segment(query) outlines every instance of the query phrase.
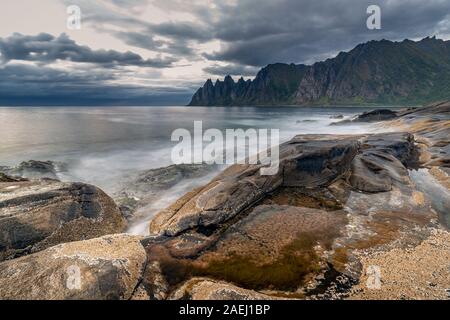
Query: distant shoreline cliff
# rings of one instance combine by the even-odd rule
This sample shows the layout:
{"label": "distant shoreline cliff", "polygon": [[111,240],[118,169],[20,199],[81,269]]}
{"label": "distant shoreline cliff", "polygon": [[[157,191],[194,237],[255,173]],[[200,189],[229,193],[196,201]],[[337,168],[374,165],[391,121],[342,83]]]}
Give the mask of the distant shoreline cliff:
{"label": "distant shoreline cliff", "polygon": [[268,65],[259,71],[254,80],[245,80],[241,77],[237,82],[227,75],[223,81],[218,80],[214,83],[209,79],[193,96],[189,105],[198,106],[261,105],[259,106],[286,105],[381,104],[422,104],[432,101],[450,99],[450,42],[428,37],[420,41],[405,40],[401,42],[394,42],[386,40],[368,42],[357,46],[349,52],[341,52],[334,58],[310,65],[277,63]]}

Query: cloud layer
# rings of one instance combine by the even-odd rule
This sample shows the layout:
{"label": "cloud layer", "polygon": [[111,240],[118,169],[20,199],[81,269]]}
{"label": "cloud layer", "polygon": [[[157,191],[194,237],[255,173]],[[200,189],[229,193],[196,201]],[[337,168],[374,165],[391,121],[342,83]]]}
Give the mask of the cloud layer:
{"label": "cloud layer", "polygon": [[[207,77],[222,77],[226,75],[253,77],[260,67],[277,62],[308,64],[334,56],[340,51],[347,50],[362,42],[384,38],[392,40],[417,39],[432,35],[446,39],[450,39],[450,0],[375,0],[236,0],[230,1],[208,0],[105,0],[101,1],[79,0],[59,0],[62,5],[79,5],[83,13],[82,19],[83,29],[91,32],[81,41],[75,41],[64,28],[54,33],[43,32],[32,35],[17,32],[0,38],[0,88],[2,104],[27,101],[32,97],[40,101],[63,101],[92,103],[96,101],[146,104],[172,103],[188,102],[190,91],[202,84]],[[382,30],[368,30],[366,26],[367,8],[371,3],[381,6]],[[110,46],[100,49],[95,45],[106,38],[114,40]]]}
{"label": "cloud layer", "polygon": [[84,63],[91,63],[100,65],[117,66],[135,66],[159,68],[164,68],[171,67],[175,60],[170,58],[144,59],[138,54],[128,51],[123,53],[113,50],[93,50],[87,46],[81,46],[77,44],[65,34],[55,37],[49,34],[43,33],[33,36],[28,36],[16,33],[5,39],[0,39],[0,50],[2,62],[6,63],[11,60],[34,61],[32,62],[50,63],[61,60]]}
{"label": "cloud layer", "polygon": [[[161,51],[165,44],[173,44],[181,42],[188,52],[195,52],[210,61],[260,67],[275,62],[310,63],[332,55],[337,52],[349,49],[361,42],[385,38],[392,40],[415,39],[435,35],[446,38],[450,36],[450,0],[404,0],[400,1],[390,0],[373,1],[369,0],[327,0],[323,1],[301,0],[253,0],[213,1],[205,2],[193,1],[191,5],[182,4],[178,1],[148,1],[149,5],[168,10],[175,15],[182,13],[191,17],[183,20],[155,23],[107,11],[98,12],[89,18],[107,33],[108,27],[106,21],[115,21],[129,28],[138,26],[140,38],[139,43],[150,42],[148,48],[155,49],[153,37],[164,37],[164,41],[159,43]],[[367,8],[374,3],[380,6],[382,15],[382,30],[370,30],[366,28]],[[220,42],[220,48],[209,52],[199,50],[197,45],[213,41]],[[120,37],[130,45],[136,45],[136,31],[130,32],[121,32]],[[172,52],[169,45],[164,51],[177,55],[176,47]]]}

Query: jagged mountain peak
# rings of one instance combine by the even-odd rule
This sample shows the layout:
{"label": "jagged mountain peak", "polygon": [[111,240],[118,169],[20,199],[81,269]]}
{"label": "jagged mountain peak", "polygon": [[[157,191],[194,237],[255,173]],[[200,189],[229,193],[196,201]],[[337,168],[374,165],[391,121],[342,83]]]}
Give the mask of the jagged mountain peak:
{"label": "jagged mountain peak", "polygon": [[450,42],[431,36],[418,41],[414,41],[406,39],[400,42],[391,41],[386,39],[374,40],[359,44],[349,52],[341,52],[335,57],[312,65],[277,63],[267,65],[258,72],[253,80],[244,81],[242,77],[236,82],[228,74],[223,81],[219,81],[211,88],[212,82],[208,82],[194,94],[190,105],[303,105],[326,104],[399,104],[424,103],[435,100],[450,99]]}

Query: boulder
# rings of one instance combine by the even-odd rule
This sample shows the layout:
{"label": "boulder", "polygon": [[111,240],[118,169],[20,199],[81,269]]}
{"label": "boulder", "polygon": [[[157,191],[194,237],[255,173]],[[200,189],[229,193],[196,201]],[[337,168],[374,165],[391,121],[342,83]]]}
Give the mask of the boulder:
{"label": "boulder", "polygon": [[0,173],[0,182],[14,182],[26,180],[26,179],[16,177],[12,177],[5,174],[1,172]]}
{"label": "boulder", "polygon": [[397,113],[396,112],[389,109],[377,109],[369,112],[365,112],[354,119],[352,122],[374,122],[388,120],[393,119],[397,117]]}
{"label": "boulder", "polygon": [[[144,281],[151,297],[162,296],[192,298],[184,289],[173,295],[165,289],[177,286],[195,277],[204,277],[226,285],[231,283],[243,289],[271,295],[297,298],[344,297],[361,272],[359,261],[354,253],[358,250],[388,245],[397,239],[399,234],[409,234],[427,225],[436,215],[429,202],[410,180],[408,170],[416,164],[417,152],[414,137],[407,133],[387,133],[383,134],[353,136],[343,135],[301,135],[280,146],[280,169],[274,176],[262,176],[259,170],[262,165],[232,165],[205,186],[189,192],[173,204],[159,213],[150,223],[151,236],[144,241],[151,263],[159,267]],[[348,279],[340,286],[341,279]]]}
{"label": "boulder", "polygon": [[345,120],[338,122],[333,123],[333,125],[338,125],[356,123],[367,123],[383,121],[390,120],[394,119],[398,117],[398,113],[389,109],[376,109],[376,110],[365,112],[359,115],[354,118],[349,120]]}
{"label": "boulder", "polygon": [[[364,192],[373,192],[390,191],[395,180],[403,184],[409,184],[408,173],[406,167],[414,163],[416,157],[414,139],[412,135],[405,133],[387,133],[367,136],[325,135],[299,135],[280,146],[280,163],[278,173],[271,176],[264,176],[260,174],[261,165],[235,165],[228,168],[204,187],[188,193],[166,209],[159,212],[150,224],[150,233],[154,235],[164,235],[173,236],[195,227],[214,228],[234,217],[245,209],[264,199],[279,188],[297,188],[304,189],[304,193],[316,193],[322,197],[326,194],[324,190],[339,180],[350,180],[347,189],[351,187]],[[345,194],[346,190],[340,190]]]}
{"label": "boulder", "polygon": [[117,234],[89,240],[61,244],[30,255],[0,263],[0,299],[39,300],[52,300],[81,299],[97,300],[110,299],[129,299],[139,282],[146,263],[146,253],[140,242],[140,237],[123,234]]}
{"label": "boulder", "polygon": [[52,161],[42,161],[30,160],[22,162],[18,165],[13,167],[0,167],[0,171],[8,175],[16,177],[20,177],[30,179],[41,179],[45,178],[58,180],[58,172],[65,171],[67,166],[64,163]]}
{"label": "boulder", "polygon": [[243,210],[263,199],[270,193],[282,186],[289,187],[305,187],[312,188],[329,185],[350,169],[350,165],[360,146],[359,137],[345,136],[315,135],[301,135],[280,146],[280,163],[278,173],[274,175],[261,175],[260,170],[264,165],[234,165],[228,168],[205,186],[188,193],[172,205],[158,213],[150,225],[150,233],[154,235],[162,234],[173,236],[195,227],[215,227],[234,217]]}
{"label": "boulder", "polygon": [[[260,173],[261,165],[232,165],[205,186],[189,192],[169,207],[159,212],[150,225],[150,233],[154,235],[164,235],[173,236],[195,227],[214,228],[219,226],[280,188],[293,188],[302,189],[304,193],[328,197],[332,201],[333,197],[329,192],[340,198],[339,193],[349,193],[345,189],[353,188],[365,192],[379,192],[391,190],[394,183],[409,184],[407,168],[414,165],[417,157],[414,137],[407,133],[388,133],[364,136],[312,135],[300,135],[280,146],[280,166],[277,174],[263,177]],[[346,182],[348,179],[349,185],[341,184],[344,190],[337,190],[337,181]],[[341,200],[345,201],[345,196]]]}
{"label": "boulder", "polygon": [[96,187],[81,183],[65,183],[53,180],[35,180],[33,181],[18,181],[0,182],[0,249],[0,260],[12,258],[25,254],[42,250],[57,244],[65,242],[89,239],[104,235],[123,232],[126,227],[126,223],[114,201],[102,191]]}
{"label": "boulder", "polygon": [[388,134],[380,134],[372,135],[363,139],[361,151],[352,162],[351,175],[349,180],[351,185],[356,189],[365,192],[383,192],[392,190],[393,184],[409,185],[410,181],[407,168],[405,166],[410,166],[415,162],[416,150],[413,135],[406,133],[390,133]]}
{"label": "boulder", "polygon": [[328,185],[345,173],[350,169],[350,164],[360,149],[360,136],[307,135],[298,135],[280,148],[281,160],[281,166],[283,174],[283,186],[288,187],[298,187],[315,188]]}
{"label": "boulder", "polygon": [[150,224],[150,233],[154,235],[163,234],[173,236],[191,228],[199,226],[208,227],[217,225],[231,218],[244,209],[262,198],[267,193],[273,190],[282,183],[282,179],[281,175],[269,176],[262,176],[258,173],[260,166],[252,167],[241,165],[226,170],[215,179],[204,187],[200,188],[188,193],[166,209],[160,211]]}
{"label": "boulder", "polygon": [[387,126],[413,133],[421,145],[420,164],[425,167],[429,168],[438,167],[444,171],[449,171],[450,165],[450,102],[441,102],[429,105],[425,107],[407,110],[403,112],[400,118],[387,124]]}
{"label": "boulder", "polygon": [[169,298],[172,300],[243,300],[276,300],[277,298],[251,290],[241,288],[229,283],[206,278],[193,278],[174,291]]}

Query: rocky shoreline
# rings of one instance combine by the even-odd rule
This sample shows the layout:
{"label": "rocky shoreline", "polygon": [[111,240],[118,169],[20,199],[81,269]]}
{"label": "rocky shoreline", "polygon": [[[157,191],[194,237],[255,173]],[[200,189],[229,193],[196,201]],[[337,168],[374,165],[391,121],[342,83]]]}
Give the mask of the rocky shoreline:
{"label": "rocky shoreline", "polygon": [[130,177],[112,198],[96,187],[80,183],[64,183],[57,180],[57,173],[63,165],[50,162],[27,162],[13,168],[0,166],[0,299],[368,299],[445,299],[449,297],[450,281],[449,233],[445,221],[450,203],[438,202],[418,185],[412,172],[425,169],[438,185],[450,193],[450,101],[421,108],[367,113],[344,123],[375,122],[387,133],[359,135],[299,135],[280,146],[280,170],[276,176],[260,176],[261,165],[232,165],[216,176],[208,183],[189,192],[160,212],[149,223],[150,236],[144,238],[125,234],[127,219],[146,208],[164,190],[171,187],[180,177],[197,178],[210,174],[214,169],[202,166],[171,167],[148,171],[137,177]]}

